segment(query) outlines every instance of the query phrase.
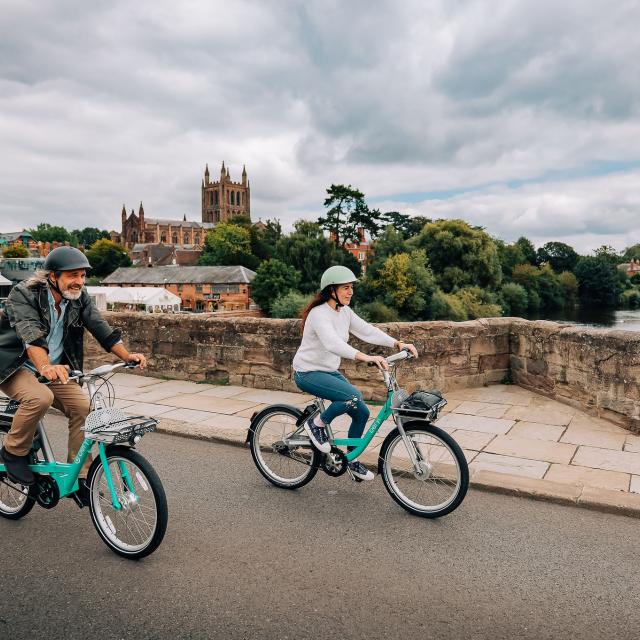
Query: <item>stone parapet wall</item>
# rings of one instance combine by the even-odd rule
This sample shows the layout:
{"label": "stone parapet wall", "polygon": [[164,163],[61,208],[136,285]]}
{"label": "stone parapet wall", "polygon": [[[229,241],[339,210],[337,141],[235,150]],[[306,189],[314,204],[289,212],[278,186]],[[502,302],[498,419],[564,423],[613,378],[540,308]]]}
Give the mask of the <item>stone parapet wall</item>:
{"label": "stone parapet wall", "polygon": [[[171,378],[234,384],[266,389],[297,390],[292,380],[291,362],[300,342],[300,323],[296,320],[245,318],[221,318],[206,314],[193,315],[106,313],[105,317],[113,326],[121,329],[128,349],[148,354],[150,374]],[[378,325],[385,331],[406,342],[413,342],[422,355],[416,362],[405,363],[399,367],[399,380],[410,389],[435,387],[444,390],[500,382],[508,375],[510,358],[509,337],[510,322],[507,318],[459,323],[446,322],[396,323]],[[383,399],[385,394],[382,379],[377,369],[343,359],[344,372],[363,392],[367,399]],[[92,367],[108,358],[93,339],[88,336],[85,367]],[[390,354],[389,350],[362,344],[355,340],[351,344],[369,353]]]}
{"label": "stone parapet wall", "polygon": [[[401,340],[414,343],[421,355],[417,361],[404,363],[398,368],[398,380],[410,390],[418,388],[437,388],[444,390],[485,385],[510,379],[519,385],[609,419],[634,431],[640,431],[640,333],[587,328],[542,321],[533,322],[514,318],[493,318],[459,323],[449,322],[392,323],[379,325],[384,331]],[[149,355],[149,373],[171,378],[234,384],[266,389],[297,390],[291,379],[291,362],[300,341],[299,321],[253,318],[221,318],[206,314],[191,315],[106,313],[105,317],[114,326],[121,328],[128,348]],[[370,399],[383,400],[384,390],[379,372],[361,363],[343,360],[343,372]],[[105,355],[92,338],[87,338],[86,368],[105,362]],[[390,351],[353,341],[352,345],[368,353],[386,353]]]}
{"label": "stone parapet wall", "polygon": [[533,322],[514,318],[511,327],[511,372],[513,381],[519,385],[612,421],[635,432],[640,432],[640,332],[593,328],[542,321]]}

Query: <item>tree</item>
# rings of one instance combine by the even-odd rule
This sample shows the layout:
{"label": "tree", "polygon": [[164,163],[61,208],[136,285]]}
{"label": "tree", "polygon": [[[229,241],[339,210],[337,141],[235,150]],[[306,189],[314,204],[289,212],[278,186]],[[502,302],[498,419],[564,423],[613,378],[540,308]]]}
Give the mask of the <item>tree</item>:
{"label": "tree", "polygon": [[602,246],[594,250],[595,256],[605,261],[609,264],[615,266],[623,262],[622,256],[619,255],[613,247],[606,245],[602,245]]}
{"label": "tree", "polygon": [[263,228],[251,222],[250,216],[240,214],[231,217],[227,222],[233,224],[243,227],[249,232],[250,238],[250,247],[252,255],[256,257],[259,262],[273,257],[275,252],[275,245],[282,235],[282,228],[279,220],[267,220]]}
{"label": "tree", "polygon": [[526,289],[521,285],[514,282],[504,283],[501,289],[502,298],[505,304],[504,309],[506,315],[521,315],[527,312],[529,302]]}
{"label": "tree", "polygon": [[300,281],[300,273],[294,268],[277,259],[271,259],[261,263],[251,284],[251,296],[263,311],[270,314],[274,303],[277,299],[297,288]]}
{"label": "tree", "polygon": [[588,256],[580,258],[575,269],[575,274],[579,282],[579,294],[582,304],[606,307],[615,307],[618,301],[621,289],[616,266],[612,264],[606,256]]}
{"label": "tree", "polygon": [[271,308],[271,315],[275,318],[298,318],[303,308],[308,304],[310,297],[306,296],[295,290],[290,290],[289,292],[275,299]]}
{"label": "tree", "polygon": [[297,221],[294,233],[282,237],[276,245],[275,256],[278,260],[295,268],[301,275],[299,290],[303,293],[311,293],[318,290],[322,273],[332,265],[341,264],[350,268],[358,276],[360,272],[360,265],[352,255],[340,247],[336,248],[331,241],[325,238],[319,224],[306,221]]}
{"label": "tree", "polygon": [[623,254],[623,261],[628,262],[632,260],[640,260],[640,244],[636,244],[626,248]]}
{"label": "tree", "polygon": [[417,216],[411,217],[410,215],[401,213],[396,211],[391,211],[380,214],[380,224],[384,227],[390,225],[399,232],[407,239],[417,235],[421,232],[425,225],[432,222],[432,220],[422,216]]}
{"label": "tree", "polygon": [[565,271],[573,271],[578,261],[579,256],[575,250],[570,246],[561,242],[548,242],[537,250],[537,258],[538,264],[549,263],[553,270],[558,273]]}
{"label": "tree", "polygon": [[536,265],[537,255],[536,249],[532,242],[525,237],[521,237],[516,241],[515,245],[521,250],[524,257],[524,262],[529,264]]}
{"label": "tree", "polygon": [[89,247],[94,244],[97,240],[105,238],[106,239],[110,239],[110,234],[105,230],[101,230],[95,227],[86,227],[81,230],[78,229],[71,232],[72,240],[74,244],[81,245],[85,247]]}
{"label": "tree", "polygon": [[502,275],[496,244],[486,232],[480,229],[470,227],[467,223],[461,220],[441,220],[434,223],[427,224],[419,235],[411,241],[417,247],[425,250],[431,267],[443,289],[447,292],[469,285],[477,285],[481,287],[495,287],[501,283]]}
{"label": "tree", "polygon": [[526,259],[521,246],[516,243],[512,244],[506,244],[503,240],[496,239],[495,242],[502,271],[505,276],[511,277],[513,270],[516,265],[525,263]]}
{"label": "tree", "polygon": [[389,256],[385,261],[376,278],[373,282],[373,287],[381,296],[384,303],[398,312],[402,318],[407,320],[428,319],[430,315],[429,303],[433,294],[437,288],[436,279],[427,262],[424,250],[415,250],[410,253],[403,253]]}
{"label": "tree", "polygon": [[374,280],[378,272],[388,257],[394,255],[401,253],[408,253],[409,249],[402,233],[392,226],[387,226],[381,234],[372,245],[372,253],[373,257],[367,268],[367,277]]}
{"label": "tree", "polygon": [[4,258],[27,258],[30,254],[28,250],[22,243],[17,243],[12,245],[5,248],[2,254]]}
{"label": "tree", "polygon": [[104,277],[110,274],[118,268],[123,267],[131,266],[131,261],[129,256],[123,246],[107,239],[99,239],[86,251],[86,256],[92,267],[91,276]]}
{"label": "tree", "polygon": [[257,268],[259,261],[251,252],[251,240],[250,231],[245,227],[228,222],[221,222],[206,234],[204,251],[198,264],[205,266],[215,266],[220,265],[233,266],[238,265],[253,269]]}
{"label": "tree", "polygon": [[29,233],[33,236],[36,241],[49,242],[57,242],[62,243],[67,242],[71,242],[73,239],[68,230],[61,226],[53,226],[48,223],[39,223],[35,229],[30,229]]}
{"label": "tree", "polygon": [[371,236],[376,236],[380,228],[380,219],[382,214],[377,210],[370,210],[365,202],[363,193],[350,185],[332,185],[327,190],[327,197],[324,202],[324,206],[329,208],[325,217],[318,218],[318,224],[332,234],[332,238],[336,248],[343,247],[346,243],[351,241],[355,242],[359,240],[358,230],[363,227]]}

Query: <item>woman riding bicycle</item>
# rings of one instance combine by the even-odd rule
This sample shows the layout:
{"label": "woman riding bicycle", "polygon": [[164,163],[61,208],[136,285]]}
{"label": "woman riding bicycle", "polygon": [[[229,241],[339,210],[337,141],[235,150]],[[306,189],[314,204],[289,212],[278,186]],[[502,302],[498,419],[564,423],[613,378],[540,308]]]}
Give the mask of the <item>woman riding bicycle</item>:
{"label": "woman riding bicycle", "polygon": [[[361,437],[369,416],[369,411],[363,400],[362,393],[347,380],[338,370],[342,357],[373,363],[380,368],[389,368],[383,356],[365,354],[348,345],[349,333],[371,344],[401,349],[406,348],[417,358],[417,352],[414,346],[395,339],[363,320],[349,308],[353,292],[353,284],[357,279],[351,270],[343,266],[331,266],[321,277],[320,291],[302,312],[302,342],[293,360],[294,382],[303,391],[331,401],[331,405],[321,414],[311,418],[303,426],[315,448],[324,453],[329,453],[331,448],[326,427],[338,416],[346,413],[353,419],[347,435],[350,439]],[[361,480],[373,480],[375,475],[356,459],[347,464],[353,476]]]}

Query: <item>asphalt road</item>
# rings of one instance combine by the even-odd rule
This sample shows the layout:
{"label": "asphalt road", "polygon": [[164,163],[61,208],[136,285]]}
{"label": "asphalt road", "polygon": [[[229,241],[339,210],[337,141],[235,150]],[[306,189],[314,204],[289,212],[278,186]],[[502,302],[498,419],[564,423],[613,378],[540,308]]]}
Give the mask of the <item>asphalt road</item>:
{"label": "asphalt road", "polygon": [[[0,601],[0,638],[291,638],[468,638],[581,638],[636,638],[640,635],[639,520],[529,500],[471,491],[458,511],[436,522],[409,516],[389,498],[381,482],[354,484],[346,475],[336,480],[320,473],[310,485],[294,493],[270,487],[255,470],[248,450],[152,433],[139,446],[163,479],[169,500],[169,527],[163,545],[150,557],[138,562],[122,559],[110,552],[95,532],[87,509],[80,510],[68,499],[49,512],[37,507],[20,522],[0,521],[2,594]],[[62,419],[54,416],[50,430],[57,453],[64,453]]]}

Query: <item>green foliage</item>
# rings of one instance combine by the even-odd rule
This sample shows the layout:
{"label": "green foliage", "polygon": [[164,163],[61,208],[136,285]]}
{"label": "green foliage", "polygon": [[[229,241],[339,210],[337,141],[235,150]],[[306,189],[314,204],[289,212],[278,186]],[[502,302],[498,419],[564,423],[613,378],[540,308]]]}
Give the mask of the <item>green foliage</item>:
{"label": "green foliage", "polygon": [[374,300],[374,301],[357,306],[355,310],[358,315],[369,322],[377,323],[390,322],[396,322],[400,319],[396,310],[386,305],[382,302],[378,300]]}
{"label": "green foliage", "polygon": [[409,249],[402,233],[398,231],[392,226],[387,226],[381,234],[372,245],[372,250],[373,258],[367,268],[367,274],[369,278],[374,279],[388,257],[402,253],[408,253]]}
{"label": "green foliage", "polygon": [[263,311],[270,314],[275,301],[286,294],[290,291],[297,288],[300,281],[300,273],[294,268],[277,259],[271,259],[261,263],[251,284],[251,296]]}
{"label": "green foliage", "polygon": [[515,244],[520,250],[524,257],[524,262],[534,265],[536,264],[537,257],[537,253],[535,247],[531,241],[524,237],[520,237]]}
{"label": "green foliage", "polygon": [[517,244],[506,244],[505,242],[496,239],[495,242],[502,271],[505,276],[511,277],[513,270],[515,266],[526,262],[526,259],[521,247]]}
{"label": "green foliage", "polygon": [[404,253],[388,256],[372,284],[375,291],[381,296],[384,303],[396,309],[404,319],[412,320],[423,319],[430,316],[429,302],[437,287],[435,276],[428,265],[425,252],[421,250],[415,250],[410,253]]}
{"label": "green foliage", "polygon": [[118,268],[131,266],[131,260],[124,247],[121,245],[104,238],[96,241],[86,252],[86,256],[92,267],[90,274],[93,277],[104,277],[110,274]]}
{"label": "green foliage", "polygon": [[277,242],[282,236],[282,228],[279,220],[266,220],[264,228],[252,223],[250,217],[245,215],[236,215],[229,218],[228,223],[238,225],[248,230],[250,238],[250,247],[251,253],[259,261],[267,260],[273,257],[275,253],[275,246]]}
{"label": "green foliage", "polygon": [[624,308],[635,309],[640,308],[640,290],[636,288],[632,288],[625,291],[621,294],[620,299],[621,304]]}
{"label": "green foliage", "polygon": [[412,241],[416,247],[425,250],[434,273],[439,283],[445,292],[453,292],[458,288],[470,285],[476,285],[489,288],[499,285],[503,278],[496,245],[489,235],[481,229],[473,228],[461,220],[441,220],[426,225],[420,234]]}
{"label": "green foliage", "polygon": [[78,229],[71,232],[72,240],[72,244],[81,245],[85,247],[89,247],[95,243],[98,239],[109,239],[110,235],[108,231],[99,229],[94,227],[86,227],[81,230]]}
{"label": "green foliage", "polygon": [[577,277],[571,272],[565,271],[560,273],[558,277],[559,283],[563,292],[565,307],[570,307],[575,305],[577,300],[579,289],[579,283]]}
{"label": "green foliage", "polygon": [[473,286],[461,289],[453,295],[459,299],[469,319],[474,319],[486,317],[498,317],[502,315],[502,310],[500,305],[496,303],[496,299],[495,295],[485,289]]}
{"label": "green foliage", "polygon": [[521,285],[514,282],[510,282],[502,285],[501,292],[501,296],[504,303],[504,309],[505,315],[519,316],[526,313],[529,303],[528,295],[526,289]]}
{"label": "green foliage", "polygon": [[529,311],[535,311],[541,308],[546,309],[554,309],[561,308],[565,303],[565,294],[558,275],[553,272],[552,268],[548,264],[538,268],[528,264],[522,264],[515,267],[512,275],[513,281],[524,287],[527,292],[529,299]]}
{"label": "green foliage", "polygon": [[622,256],[624,262],[629,262],[632,260],[640,260],[640,243],[626,248]]}
{"label": "green foliage", "polygon": [[356,275],[360,275],[360,265],[352,255],[340,247],[336,248],[332,242],[323,236],[321,227],[316,223],[305,221],[297,221],[294,233],[282,237],[276,244],[275,256],[279,260],[295,268],[301,276],[299,288],[302,293],[311,293],[318,290],[322,273],[332,265],[341,264],[350,268]]}
{"label": "green foliage", "polygon": [[548,263],[555,272],[569,271],[573,271],[577,263],[579,256],[575,250],[570,246],[561,242],[549,242],[538,249],[537,254],[538,264]]}
{"label": "green foliage", "polygon": [[432,220],[422,216],[416,216],[412,217],[406,214],[403,214],[396,211],[381,213],[380,220],[381,226],[385,228],[391,226],[395,229],[406,239],[410,238],[417,235],[421,232],[425,225],[432,222]]}
{"label": "green foliage", "polygon": [[613,247],[607,245],[603,245],[594,251],[595,256],[611,265],[616,266],[624,261],[621,255],[619,255]]}
{"label": "green foliage", "polygon": [[302,310],[310,302],[310,296],[306,296],[295,290],[290,290],[289,292],[275,299],[271,308],[271,316],[275,318],[299,318]]}
{"label": "green foliage", "polygon": [[363,192],[350,186],[332,184],[327,190],[327,197],[323,205],[329,208],[324,217],[318,218],[318,224],[324,229],[333,234],[335,247],[344,247],[345,243],[358,240],[358,229],[362,227],[373,236],[378,234],[382,214],[377,210],[370,210],[365,202]]}
{"label": "green foliage", "polygon": [[256,269],[260,261],[251,253],[251,235],[249,229],[243,226],[227,222],[221,222],[206,234],[204,251],[199,261],[198,265],[211,266],[221,265],[232,266],[238,265],[252,269]]}
{"label": "green foliage", "polygon": [[4,249],[2,254],[4,258],[27,258],[30,254],[28,249],[24,245],[20,243],[16,243]]}
{"label": "green foliage", "polygon": [[579,293],[580,301],[584,304],[605,307],[615,307],[618,301],[621,287],[617,267],[611,262],[610,257],[602,253],[597,257],[582,257],[576,265],[575,272],[579,282]]}
{"label": "green foliage", "polygon": [[33,236],[36,241],[48,242],[52,242],[56,241],[60,243],[71,242],[74,240],[68,230],[61,226],[54,226],[48,223],[39,223],[35,229],[30,229],[29,233]]}
{"label": "green foliage", "polygon": [[437,289],[434,293],[431,300],[431,315],[434,320],[443,320],[464,321],[468,319],[468,315],[462,302],[456,295],[444,293],[441,289]]}

